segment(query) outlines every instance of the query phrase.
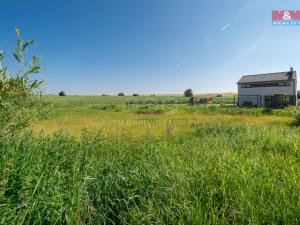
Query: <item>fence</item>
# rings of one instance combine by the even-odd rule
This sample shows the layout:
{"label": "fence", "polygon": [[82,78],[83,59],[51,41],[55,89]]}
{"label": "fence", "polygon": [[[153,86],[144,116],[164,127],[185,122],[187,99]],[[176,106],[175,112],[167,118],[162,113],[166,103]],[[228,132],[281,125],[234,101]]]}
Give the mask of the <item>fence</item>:
{"label": "fence", "polygon": [[201,104],[207,104],[216,105],[214,104],[221,105],[231,105],[235,106],[236,104],[235,96],[224,96],[220,97],[214,96],[207,96],[205,97],[192,97],[190,100],[190,104],[194,105]]}

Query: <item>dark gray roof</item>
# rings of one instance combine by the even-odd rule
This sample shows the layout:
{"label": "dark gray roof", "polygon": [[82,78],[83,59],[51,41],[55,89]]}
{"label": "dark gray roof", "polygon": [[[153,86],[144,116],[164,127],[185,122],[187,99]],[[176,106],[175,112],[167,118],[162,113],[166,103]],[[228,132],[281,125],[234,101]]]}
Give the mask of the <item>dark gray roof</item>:
{"label": "dark gray roof", "polygon": [[296,76],[296,71],[291,72],[289,71],[287,72],[270,73],[266,74],[250,75],[248,75],[242,76],[238,82],[236,83],[243,83],[260,82],[279,81],[290,80],[295,80],[297,75]]}

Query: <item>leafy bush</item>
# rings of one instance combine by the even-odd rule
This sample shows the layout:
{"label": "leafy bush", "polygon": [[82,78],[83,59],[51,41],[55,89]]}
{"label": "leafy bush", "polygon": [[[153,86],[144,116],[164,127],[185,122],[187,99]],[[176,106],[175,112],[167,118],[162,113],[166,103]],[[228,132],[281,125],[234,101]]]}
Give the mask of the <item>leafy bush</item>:
{"label": "leafy bush", "polygon": [[57,94],[60,96],[66,96],[66,93],[63,91],[61,91]]}
{"label": "leafy bush", "polygon": [[140,95],[135,93],[131,96],[138,96]]}
{"label": "leafy bush", "polygon": [[41,64],[38,56],[33,56],[30,63],[25,63],[25,54],[29,46],[33,44],[34,40],[26,41],[22,40],[19,28],[15,29],[18,38],[16,47],[14,50],[13,55],[19,65],[20,69],[15,76],[11,75],[6,67],[2,64],[4,55],[3,51],[0,51],[0,125],[0,139],[11,136],[16,136],[20,131],[29,126],[31,120],[36,117],[45,116],[46,112],[44,109],[45,103],[42,99],[40,88],[42,84],[42,80],[31,79],[31,75],[34,74],[39,73],[41,69]]}
{"label": "leafy bush", "polygon": [[193,95],[193,93],[192,89],[186,89],[184,92],[184,96],[187,97],[192,97]]}
{"label": "leafy bush", "polygon": [[118,96],[125,96],[125,94],[121,92],[122,93],[118,93]]}
{"label": "leafy bush", "polygon": [[300,126],[300,113],[299,112],[294,114],[293,124],[296,126]]}

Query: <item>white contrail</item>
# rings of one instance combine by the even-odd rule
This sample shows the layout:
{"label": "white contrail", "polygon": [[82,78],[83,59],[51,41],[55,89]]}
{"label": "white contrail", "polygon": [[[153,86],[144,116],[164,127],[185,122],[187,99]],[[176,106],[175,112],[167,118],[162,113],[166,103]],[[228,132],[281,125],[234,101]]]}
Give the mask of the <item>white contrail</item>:
{"label": "white contrail", "polygon": [[224,31],[230,27],[231,25],[232,24],[228,24],[221,28],[222,31]]}

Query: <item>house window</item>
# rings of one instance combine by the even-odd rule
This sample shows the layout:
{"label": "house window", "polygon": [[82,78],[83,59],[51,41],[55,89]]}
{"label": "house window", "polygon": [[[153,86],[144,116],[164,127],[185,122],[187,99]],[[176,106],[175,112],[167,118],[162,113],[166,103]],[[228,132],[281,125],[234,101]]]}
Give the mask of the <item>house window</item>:
{"label": "house window", "polygon": [[265,106],[268,107],[272,107],[272,96],[265,96]]}
{"label": "house window", "polygon": [[250,88],[252,86],[249,84],[241,84],[241,88]]}
{"label": "house window", "polygon": [[288,81],[284,82],[280,82],[279,81],[278,86],[291,86],[291,83]]}
{"label": "house window", "polygon": [[269,82],[253,83],[247,83],[241,84],[241,88],[247,88],[264,87],[269,87],[286,86],[291,86],[291,82],[289,81],[282,81],[280,82]]}
{"label": "house window", "polygon": [[281,108],[286,107],[289,105],[293,105],[294,104],[293,102],[294,96],[282,95],[274,95],[272,96],[265,96],[265,106],[268,107],[272,107],[277,108],[277,107]]}

